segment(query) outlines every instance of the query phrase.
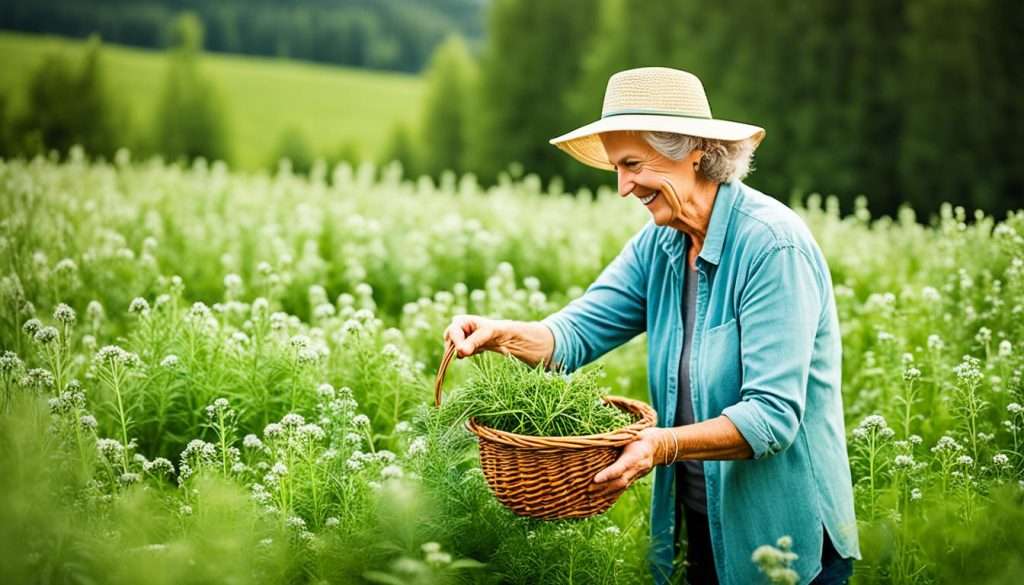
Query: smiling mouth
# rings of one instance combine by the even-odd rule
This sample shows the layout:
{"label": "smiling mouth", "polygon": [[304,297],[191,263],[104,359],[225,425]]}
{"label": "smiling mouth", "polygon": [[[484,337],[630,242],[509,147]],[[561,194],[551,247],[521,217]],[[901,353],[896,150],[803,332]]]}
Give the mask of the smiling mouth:
{"label": "smiling mouth", "polygon": [[639,197],[639,200],[646,206],[648,205],[656,199],[660,193],[660,191],[656,191],[648,196],[644,197]]}

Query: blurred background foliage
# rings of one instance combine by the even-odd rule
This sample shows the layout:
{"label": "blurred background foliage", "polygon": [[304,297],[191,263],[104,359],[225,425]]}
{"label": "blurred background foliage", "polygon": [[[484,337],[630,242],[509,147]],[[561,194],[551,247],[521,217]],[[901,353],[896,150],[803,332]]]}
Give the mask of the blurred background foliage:
{"label": "blurred background foliage", "polygon": [[[570,191],[612,184],[613,175],[583,167],[549,145],[547,140],[599,117],[606,79],[617,70],[640,66],[671,66],[692,71],[704,81],[715,116],[760,124],[768,130],[749,183],[784,200],[816,192],[837,195],[844,211],[852,210],[855,197],[865,194],[874,213],[892,214],[906,202],[925,220],[943,200],[998,215],[1024,205],[1024,5],[1006,0],[910,0],[722,2],[594,0],[397,0],[202,2],[197,0],[97,1],[11,1],[0,16],[0,28],[78,36],[98,33],[106,41],[167,50],[158,67],[170,71],[148,91],[158,94],[151,119],[122,115],[139,106],[115,67],[105,72],[98,40],[85,44],[75,56],[48,56],[22,77],[0,75],[0,152],[8,156],[66,149],[76,141],[92,153],[108,157],[121,144],[143,155],[220,158],[240,168],[275,168],[282,157],[291,159],[293,171],[305,171],[314,161],[401,160],[407,175],[472,172],[484,186],[498,182],[502,174],[536,173],[545,183],[557,179]],[[201,49],[317,61],[350,66],[410,74],[405,85],[356,85],[349,69],[330,86],[280,76],[268,87],[255,85],[272,64],[263,61],[243,76],[205,72]],[[259,110],[246,104],[269,92],[280,92]],[[182,40],[182,26],[192,30],[191,46]],[[317,70],[309,78],[324,79],[335,73]]]}
{"label": "blurred background foliage", "polygon": [[111,42],[149,48],[164,48],[174,44],[166,25],[182,11],[194,12],[207,28],[206,48],[212,51],[298,59],[352,66],[418,72],[428,59],[433,48],[445,37],[454,33],[473,39],[482,37],[482,0],[68,0],[5,0],[5,9],[0,12],[0,28],[80,37],[96,33]]}

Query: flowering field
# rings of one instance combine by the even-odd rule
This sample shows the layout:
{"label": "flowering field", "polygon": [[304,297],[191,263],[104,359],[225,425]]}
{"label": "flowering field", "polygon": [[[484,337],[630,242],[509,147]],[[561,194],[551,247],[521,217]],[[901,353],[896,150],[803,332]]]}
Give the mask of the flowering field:
{"label": "flowering field", "polygon": [[[510,180],[484,192],[470,177],[405,182],[398,167],[315,169],[310,177],[235,174],[201,162],[187,169],[119,156],[113,163],[91,163],[75,152],[70,161],[0,161],[0,347],[0,559],[12,583],[201,583],[645,583],[649,481],[639,482],[604,516],[582,521],[546,522],[516,518],[493,500],[479,470],[472,434],[444,423],[432,406],[432,377],[441,357],[441,333],[453,314],[469,312],[519,319],[542,318],[581,292],[646,219],[638,205],[608,192],[574,198],[542,193],[534,176]],[[1024,214],[999,222],[949,209],[929,228],[918,224],[909,209],[896,220],[872,220],[866,209],[841,219],[832,202],[813,197],[802,210],[832,268],[844,339],[844,394],[864,558],[857,566],[856,583],[1011,583],[1024,568],[1024,257]],[[646,399],[645,340],[637,339],[602,359],[603,383],[616,394]],[[787,583],[785,539],[751,552],[770,578]],[[467,378],[466,363],[449,372],[448,388]],[[767,545],[786,535],[764,535]]]}

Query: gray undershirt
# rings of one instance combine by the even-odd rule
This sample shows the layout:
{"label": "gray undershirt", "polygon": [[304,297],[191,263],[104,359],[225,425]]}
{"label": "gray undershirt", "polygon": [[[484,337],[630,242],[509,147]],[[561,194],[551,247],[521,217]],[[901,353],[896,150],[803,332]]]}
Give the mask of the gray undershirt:
{"label": "gray undershirt", "polygon": [[[697,281],[697,272],[691,269],[687,261],[686,266],[685,289],[682,302],[682,309],[684,329],[684,339],[682,356],[679,364],[678,395],[676,415],[676,426],[694,424],[689,367],[695,316]],[[686,460],[676,464],[676,481],[678,502],[693,510],[706,514],[707,508],[705,480],[702,461]]]}

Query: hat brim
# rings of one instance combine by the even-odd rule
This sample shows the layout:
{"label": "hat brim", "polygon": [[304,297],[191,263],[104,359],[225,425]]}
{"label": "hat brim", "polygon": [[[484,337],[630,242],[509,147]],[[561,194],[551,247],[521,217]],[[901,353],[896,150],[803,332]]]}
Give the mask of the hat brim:
{"label": "hat brim", "polygon": [[753,139],[756,147],[764,138],[765,130],[757,126],[732,121],[660,115],[638,114],[628,114],[607,117],[588,124],[566,134],[550,140],[549,142],[588,166],[611,171],[615,170],[605,150],[599,135],[605,132],[629,130],[671,132],[705,138],[732,141]]}

